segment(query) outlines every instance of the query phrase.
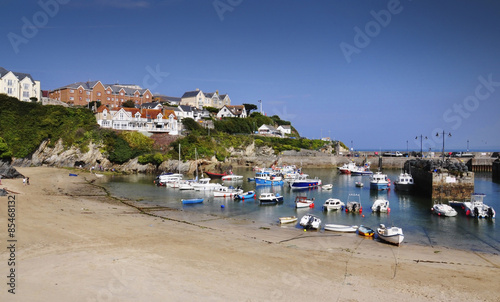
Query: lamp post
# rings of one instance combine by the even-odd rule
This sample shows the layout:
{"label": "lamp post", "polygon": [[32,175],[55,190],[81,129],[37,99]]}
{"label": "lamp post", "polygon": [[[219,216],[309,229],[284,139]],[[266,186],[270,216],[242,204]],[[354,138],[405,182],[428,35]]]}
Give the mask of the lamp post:
{"label": "lamp post", "polygon": [[[442,158],[442,164],[441,162],[442,166],[444,163],[444,159],[445,153],[444,155],[445,145],[445,135],[447,134],[449,138],[450,137],[452,136],[451,133],[446,133],[443,129],[442,135],[443,139],[442,156],[443,160]],[[436,137],[439,137],[440,133],[438,133],[440,132],[436,133]]]}
{"label": "lamp post", "polygon": [[407,150],[407,155],[409,155],[408,141],[409,140],[406,140]]}
{"label": "lamp post", "polygon": [[467,140],[467,152],[469,152],[469,140]]}
{"label": "lamp post", "polygon": [[[419,156],[423,158],[423,140],[424,138],[427,139],[427,136],[424,137],[423,135],[420,135],[421,149],[421,156]],[[415,139],[418,139],[419,137],[420,136],[416,136]]]}

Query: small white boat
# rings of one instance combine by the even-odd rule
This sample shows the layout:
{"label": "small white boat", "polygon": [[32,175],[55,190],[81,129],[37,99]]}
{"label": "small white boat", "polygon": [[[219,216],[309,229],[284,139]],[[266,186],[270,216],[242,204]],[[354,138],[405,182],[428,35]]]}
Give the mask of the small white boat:
{"label": "small white boat", "polygon": [[345,205],[340,199],[332,198],[328,198],[323,205],[323,210],[328,210],[326,211],[334,210],[338,210],[342,209]]}
{"label": "small white boat", "polygon": [[483,200],[486,195],[481,193],[472,193],[470,201],[463,202],[463,206],[466,214],[468,216],[480,218],[495,218],[496,214],[493,208],[483,203]]}
{"label": "small white boat", "polygon": [[323,184],[321,188],[325,190],[330,190],[334,187],[333,186],[332,184],[325,184],[324,186]]}
{"label": "small white boat", "polygon": [[358,227],[357,225],[348,226],[350,225],[331,224],[325,224],[324,229],[329,231],[342,232],[357,232],[355,231],[359,228]]}
{"label": "small white boat", "polygon": [[360,201],[360,195],[358,194],[349,194],[348,201],[346,204],[345,209],[346,212],[352,212],[356,213],[357,212],[362,213],[362,207]]}
{"label": "small white boat", "polygon": [[315,229],[319,229],[321,226],[321,219],[311,214],[307,214],[303,216],[300,221],[300,225],[307,229],[308,228]]}
{"label": "small white boat", "polygon": [[446,204],[442,204],[438,203],[439,204],[434,204],[432,208],[431,209],[433,213],[439,216],[441,216],[452,217],[457,215],[457,211],[452,207],[451,206]]}
{"label": "small white boat", "polygon": [[259,201],[262,203],[282,203],[284,198],[284,197],[277,193],[276,194],[271,192],[264,192],[266,193],[262,193],[259,197]]}
{"label": "small white boat", "polygon": [[235,175],[232,174],[228,175],[222,176],[222,181],[241,181],[243,180],[243,176],[239,175]]}
{"label": "small white boat", "polygon": [[285,217],[280,217],[279,220],[281,224],[296,222],[299,219],[295,216],[287,216]]}
{"label": "small white boat", "polygon": [[404,240],[404,236],[402,228],[392,226],[394,227],[386,228],[385,224],[380,224],[378,228],[377,229],[377,234],[379,238],[389,243],[391,243],[399,246],[403,241]]}
{"label": "small white boat", "polygon": [[197,181],[191,183],[191,186],[193,186],[195,190],[200,191],[209,190],[207,191],[212,191],[222,186],[220,183],[210,183],[211,179],[209,178],[202,178]]}
{"label": "small white boat", "polygon": [[308,207],[313,208],[314,206],[314,198],[312,199],[307,199],[307,197],[303,196],[296,196],[295,203],[296,208],[304,208]]}
{"label": "small white boat", "polygon": [[365,185],[363,183],[358,181],[358,182],[355,183],[355,186],[358,187],[362,187]]}
{"label": "small white boat", "polygon": [[382,213],[390,212],[389,201],[384,199],[379,199],[375,200],[371,208],[372,210],[372,212],[384,212]]}
{"label": "small white boat", "polygon": [[220,187],[215,188],[213,192],[214,197],[228,197],[232,198],[236,195],[243,193],[243,189],[236,188],[224,186],[220,186]]}

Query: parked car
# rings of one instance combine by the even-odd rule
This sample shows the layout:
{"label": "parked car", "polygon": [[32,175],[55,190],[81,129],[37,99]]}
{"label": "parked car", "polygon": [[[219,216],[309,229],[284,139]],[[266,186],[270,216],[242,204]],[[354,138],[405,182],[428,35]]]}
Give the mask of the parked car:
{"label": "parked car", "polygon": [[455,157],[466,158],[470,158],[474,157],[474,154],[466,152],[451,152],[450,157]]}
{"label": "parked car", "polygon": [[404,156],[401,152],[397,151],[395,152],[385,152],[381,155],[384,157],[402,157]]}

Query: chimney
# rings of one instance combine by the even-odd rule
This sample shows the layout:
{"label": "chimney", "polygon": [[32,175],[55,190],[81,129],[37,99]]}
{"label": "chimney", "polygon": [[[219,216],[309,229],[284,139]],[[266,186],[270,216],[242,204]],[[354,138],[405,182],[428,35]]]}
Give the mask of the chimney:
{"label": "chimney", "polygon": [[200,91],[200,89],[198,88],[196,88],[196,91]]}

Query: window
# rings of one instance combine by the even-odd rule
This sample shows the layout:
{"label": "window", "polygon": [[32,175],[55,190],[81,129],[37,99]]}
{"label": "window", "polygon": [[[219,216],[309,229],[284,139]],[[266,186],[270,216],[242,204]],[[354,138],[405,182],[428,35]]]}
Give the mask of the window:
{"label": "window", "polygon": [[24,84],[23,86],[25,90],[28,90],[29,89],[29,85],[28,84]]}
{"label": "window", "polygon": [[107,97],[107,101],[110,101],[110,97]]}
{"label": "window", "polygon": [[13,83],[11,79],[7,80],[7,86],[13,86]]}
{"label": "window", "polygon": [[69,100],[73,101],[74,99],[74,97],[69,97]]}
{"label": "window", "polygon": [[97,92],[97,96],[101,96],[101,92]]}
{"label": "window", "polygon": [[86,94],[89,95],[90,95],[90,91],[87,91]]}
{"label": "window", "polygon": [[79,92],[81,94],[84,92],[80,89]]}
{"label": "window", "polygon": [[108,94],[110,94],[112,92],[108,90],[108,91],[105,92]]}
{"label": "window", "polygon": [[70,93],[74,93],[74,90],[72,89],[71,88]]}
{"label": "window", "polygon": [[28,98],[29,98],[29,91],[24,91],[23,93],[23,97]]}
{"label": "window", "polygon": [[120,92],[120,95],[123,96],[125,94],[122,92]]}

